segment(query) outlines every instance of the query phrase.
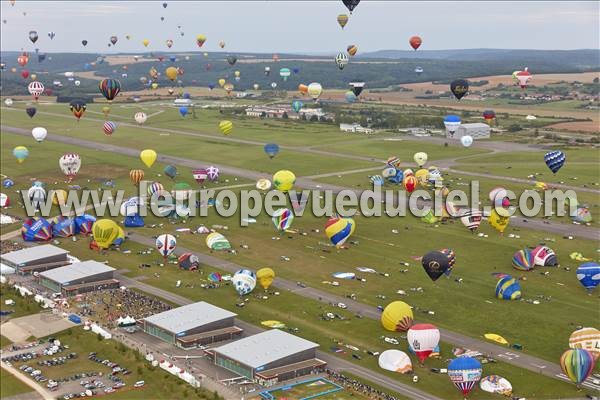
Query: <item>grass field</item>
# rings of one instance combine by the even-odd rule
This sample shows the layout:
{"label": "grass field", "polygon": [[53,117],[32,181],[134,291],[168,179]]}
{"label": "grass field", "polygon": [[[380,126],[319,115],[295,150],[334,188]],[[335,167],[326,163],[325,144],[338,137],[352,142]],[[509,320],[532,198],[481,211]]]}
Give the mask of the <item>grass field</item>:
{"label": "grass field", "polygon": [[[35,302],[32,296],[22,297],[15,291],[10,288],[6,285],[0,285],[0,305],[2,311],[15,311],[9,315],[8,318],[16,318],[36,313],[40,311],[41,307]],[[5,305],[5,300],[14,300],[15,304],[14,306]]]}
{"label": "grass field", "polygon": [[[213,394],[200,389],[196,390],[177,378],[157,367],[152,367],[144,361],[142,355],[112,340],[98,340],[97,335],[84,331],[79,327],[75,327],[52,336],[69,346],[69,352],[76,352],[79,357],[69,360],[64,365],[45,367],[36,365],[48,379],[53,379],[67,377],[76,373],[87,372],[101,372],[105,374],[110,373],[110,368],[88,359],[88,353],[92,351],[96,352],[98,357],[110,360],[131,371],[129,375],[118,375],[123,379],[127,386],[110,395],[110,399],[132,400],[154,398],[183,398],[214,399]],[[139,380],[143,380],[147,383],[141,388],[133,388],[133,384]],[[35,360],[41,361],[54,356],[44,356]],[[17,368],[21,366],[22,362],[12,364]]]}
{"label": "grass field", "polygon": [[[239,227],[237,214],[231,219],[220,218],[211,210],[207,218],[197,218],[158,228],[149,227],[159,219],[147,217],[146,226],[136,231],[147,236],[174,232],[175,228],[217,224],[229,226],[224,233],[238,253],[213,253],[218,257],[254,269],[266,266],[273,268],[279,276],[341,295],[355,294],[359,301],[376,307],[400,298],[415,307],[416,319],[479,338],[485,333],[494,332],[523,345],[525,352],[556,362],[566,347],[570,333],[579,325],[592,326],[597,322],[598,298],[588,295],[575,278],[575,264],[567,255],[576,250],[589,257],[596,257],[597,242],[582,240],[568,241],[557,235],[509,227],[502,237],[485,223],[479,228],[488,238],[471,234],[458,221],[438,226],[422,224],[417,218],[376,218],[356,217],[357,229],[349,250],[338,250],[328,245],[322,230],[327,218],[306,215],[295,219],[292,228],[307,233],[278,235],[266,215],[257,216],[257,223],[246,228]],[[383,330],[377,321],[361,319],[339,310],[286,293],[263,300],[255,297],[241,310],[233,305],[240,300],[230,286],[211,290],[198,289],[213,268],[204,266],[202,274],[180,271],[174,265],[158,266],[162,259],[158,255],[142,256],[135,254],[142,246],[128,242],[123,248],[132,250],[132,254],[110,252],[101,256],[78,243],[63,239],[61,245],[80,258],[107,259],[116,268],[128,268],[131,276],[145,276],[145,282],[195,300],[206,300],[237,312],[244,319],[254,323],[269,319],[279,320],[300,329],[299,335],[320,343],[325,352],[339,339],[361,348],[380,351],[390,347],[381,341],[381,335],[395,336]],[[382,165],[334,156],[325,157],[285,150],[273,160],[268,160],[259,146],[234,144],[236,151],[225,155],[215,153],[211,139],[172,135],[165,147],[169,153],[272,173],[283,165],[300,175]],[[141,167],[141,163],[132,157],[91,152],[75,147],[67,149],[49,141],[41,144],[43,151],[32,151],[38,145],[31,140],[29,160],[19,166],[10,159],[11,145],[26,138],[3,133],[2,173],[17,179],[18,186],[27,187],[32,176],[64,188],[58,168],[40,169],[40,163],[49,158],[54,165],[61,152],[78,151],[85,161],[78,179],[92,179],[100,173],[115,179],[118,187],[131,191],[135,188],[128,181],[128,169]],[[123,125],[110,139],[102,135],[99,121],[81,121],[76,129],[74,120],[40,114],[26,123],[14,112],[3,112],[3,124],[28,128],[40,124],[58,133],[99,141],[112,140],[124,147],[141,148],[139,136],[144,135],[144,144],[165,141],[158,133]],[[326,146],[345,136],[323,125],[314,128],[292,123],[293,128],[302,127],[306,132],[288,135],[284,122],[273,122],[276,127],[263,130],[260,120],[234,119],[234,125],[242,127],[231,136],[254,140],[269,140],[276,137],[295,146]],[[496,373],[507,377],[520,395],[538,399],[578,395],[572,385],[539,376],[505,364],[486,364],[484,374]],[[544,241],[557,252],[562,268],[536,270],[526,274],[511,268],[511,254],[524,247],[535,245]],[[450,279],[442,278],[434,283],[427,278],[416,258],[431,250],[450,247],[457,253],[457,263]],[[541,304],[535,305],[522,301],[508,302],[493,298],[496,279],[490,274],[503,272],[526,277],[522,284],[525,299],[541,299]],[[446,376],[431,373],[428,369],[416,367],[421,379],[417,387],[445,398],[459,398]],[[357,266],[368,266],[390,276],[362,274],[366,281],[342,281],[339,287],[328,285],[334,272],[354,272]],[[405,146],[387,150],[383,145],[365,146],[362,155],[384,158],[392,154],[400,154],[410,160],[417,144],[403,141]],[[177,233],[178,244],[199,253],[208,253],[203,236]],[[170,110],[150,120],[151,126],[169,125],[197,131],[202,128],[189,120],[176,122],[165,115],[176,111]],[[446,156],[445,151],[460,152],[457,148],[439,148],[423,143],[433,162]],[[207,111],[198,124],[211,124],[215,136],[219,116]],[[349,319],[324,321],[319,317],[325,311],[335,311]],[[365,354],[360,364],[379,370],[376,359]],[[339,152],[360,152],[361,145],[353,142]],[[155,166],[150,174],[167,185],[167,178],[156,176],[163,168]],[[449,345],[442,345],[442,359],[451,358]],[[444,361],[428,360],[426,368],[445,365]],[[470,149],[464,153],[485,159],[490,155],[478,155]],[[478,169],[477,161],[470,158],[464,162]],[[137,269],[139,263],[150,263],[152,268]],[[409,383],[409,377],[393,375],[402,382]],[[580,162],[588,162],[590,155],[580,155]],[[400,288],[408,294],[404,297],[396,293]],[[181,288],[174,288],[177,280],[183,281]],[[520,238],[509,238],[510,233],[519,234]],[[477,392],[473,399],[486,398]],[[322,140],[315,138],[320,134],[327,137]],[[224,146],[220,139],[214,146]],[[349,350],[343,357],[351,358]],[[423,291],[411,291],[419,286]]]}
{"label": "grass field", "polygon": [[34,390],[28,386],[24,383],[19,380],[10,373],[2,368],[0,371],[0,398],[5,398],[21,394],[28,393],[32,392]]}

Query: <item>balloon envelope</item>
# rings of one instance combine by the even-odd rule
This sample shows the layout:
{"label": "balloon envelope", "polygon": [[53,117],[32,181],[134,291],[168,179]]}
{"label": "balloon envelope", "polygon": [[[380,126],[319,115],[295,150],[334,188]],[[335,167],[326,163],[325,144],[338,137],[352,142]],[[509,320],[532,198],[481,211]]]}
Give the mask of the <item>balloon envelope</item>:
{"label": "balloon envelope", "polygon": [[386,350],[379,355],[378,362],[379,367],[389,371],[403,373],[403,374],[408,373],[412,371],[412,363],[408,355],[404,352],[397,350]]}
{"label": "balloon envelope", "polygon": [[411,307],[403,301],[394,301],[386,306],[381,316],[381,323],[384,328],[389,331],[407,331],[411,326],[413,322],[413,313]]}

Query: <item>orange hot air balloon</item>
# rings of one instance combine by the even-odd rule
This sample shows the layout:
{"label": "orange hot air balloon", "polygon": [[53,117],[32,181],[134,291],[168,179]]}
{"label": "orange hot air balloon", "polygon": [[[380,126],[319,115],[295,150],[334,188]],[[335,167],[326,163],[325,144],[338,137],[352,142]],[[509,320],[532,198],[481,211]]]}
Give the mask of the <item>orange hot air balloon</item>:
{"label": "orange hot air balloon", "polygon": [[404,178],[403,184],[405,189],[408,193],[412,193],[416,188],[418,186],[418,182],[417,178],[413,175],[409,175]]}
{"label": "orange hot air balloon", "polygon": [[422,41],[421,37],[414,35],[416,36],[412,36],[409,40],[409,42],[411,46],[415,51],[421,46],[422,42]]}
{"label": "orange hot air balloon", "polygon": [[130,171],[130,180],[137,186],[139,183],[144,177],[144,171],[140,169],[134,169]]}
{"label": "orange hot air balloon", "polygon": [[29,59],[27,53],[22,53],[17,59],[18,64],[22,67],[26,65],[28,63]]}
{"label": "orange hot air balloon", "polygon": [[303,84],[299,84],[298,88],[299,92],[305,95],[308,94],[308,86]]}

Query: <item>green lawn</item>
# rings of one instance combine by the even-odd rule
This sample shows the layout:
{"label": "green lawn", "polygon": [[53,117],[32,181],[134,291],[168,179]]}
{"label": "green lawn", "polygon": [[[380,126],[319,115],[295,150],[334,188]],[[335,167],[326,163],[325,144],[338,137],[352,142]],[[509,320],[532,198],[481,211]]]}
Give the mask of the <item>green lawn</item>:
{"label": "green lawn", "polygon": [[13,342],[4,336],[0,335],[0,348],[2,348],[11,344]]}
{"label": "green lawn", "polygon": [[[74,327],[52,336],[70,347],[68,352],[76,352],[79,357],[69,360],[63,365],[47,367],[39,366],[40,371],[49,379],[53,379],[70,376],[76,373],[85,372],[101,372],[105,374],[110,373],[110,369],[104,365],[88,360],[88,353],[92,351],[96,352],[98,357],[116,362],[122,367],[129,369],[132,373],[128,375],[119,375],[125,382],[127,386],[110,395],[109,399],[136,399],[161,398],[165,399],[172,398],[186,398],[190,396],[199,399],[214,399],[213,394],[200,389],[196,390],[181,380],[157,367],[152,367],[144,360],[142,355],[124,346],[113,340],[98,340],[97,335],[85,331],[79,327]],[[133,383],[143,379],[146,383],[144,387],[137,389],[133,388]],[[44,356],[35,360],[40,361],[54,356]],[[24,364],[19,362],[13,364],[17,368]]]}
{"label": "green lawn", "polygon": [[[7,311],[11,310],[15,312],[10,314],[8,318],[16,318],[36,313],[40,311],[41,307],[34,301],[32,296],[21,297],[18,293],[6,285],[0,285],[0,306],[2,311]],[[14,306],[5,305],[5,300],[9,299],[16,301]]]}
{"label": "green lawn", "polygon": [[0,371],[0,398],[5,398],[21,394],[33,392],[33,389],[22,382],[15,377],[13,375],[2,368]]}

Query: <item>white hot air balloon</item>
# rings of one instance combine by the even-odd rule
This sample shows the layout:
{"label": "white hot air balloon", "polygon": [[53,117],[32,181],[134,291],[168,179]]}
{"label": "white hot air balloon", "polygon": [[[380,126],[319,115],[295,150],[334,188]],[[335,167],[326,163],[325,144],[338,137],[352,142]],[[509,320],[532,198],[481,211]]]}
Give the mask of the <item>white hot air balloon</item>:
{"label": "white hot air balloon", "polygon": [[80,86],[81,82],[79,80],[75,80],[74,82],[75,86]]}
{"label": "white hot air balloon", "polygon": [[33,81],[28,85],[28,89],[29,93],[33,96],[36,101],[42,93],[43,93],[45,89],[43,84],[41,82],[37,81]]}
{"label": "white hot air balloon", "polygon": [[43,142],[47,135],[47,131],[45,128],[41,127],[36,127],[32,129],[32,135],[34,139],[38,142]]}
{"label": "white hot air balloon", "polygon": [[461,140],[461,144],[465,147],[470,147],[473,143],[473,138],[469,135],[464,135],[466,136],[462,136],[460,140]]}
{"label": "white hot air balloon", "polygon": [[309,96],[313,98],[316,101],[321,95],[322,91],[322,87],[320,83],[315,82],[308,84],[308,89],[307,91]]}
{"label": "white hot air balloon", "polygon": [[386,350],[379,355],[378,361],[379,367],[386,370],[394,372],[404,373],[408,373],[412,371],[412,363],[409,357],[405,352],[398,350]]}
{"label": "white hot air balloon", "polygon": [[232,282],[237,293],[241,296],[249,294],[256,286],[256,276],[255,272],[247,269],[240,269],[233,275]]}
{"label": "white hot air balloon", "polygon": [[163,234],[158,236],[156,240],[156,247],[160,254],[165,258],[169,256],[175,250],[177,242],[175,236],[168,234]]}
{"label": "white hot air balloon", "polygon": [[440,333],[438,328],[431,324],[415,324],[407,331],[407,340],[411,349],[417,356],[422,363],[433,351],[439,345]]}
{"label": "white hot air balloon", "polygon": [[6,106],[10,107],[11,106],[13,105],[13,100],[10,98],[6,98],[4,102]]}
{"label": "white hot air balloon", "polygon": [[59,166],[61,170],[67,177],[69,181],[72,181],[78,172],[81,166],[81,159],[79,155],[74,153],[65,153],[59,160]]}
{"label": "white hot air balloon", "polygon": [[41,185],[34,185],[28,189],[27,195],[30,200],[32,206],[37,210],[41,204],[45,202],[46,196],[46,191]]}
{"label": "white hot air balloon", "polygon": [[144,124],[145,123],[147,119],[147,115],[143,112],[137,112],[134,117],[135,121],[140,125]]}

